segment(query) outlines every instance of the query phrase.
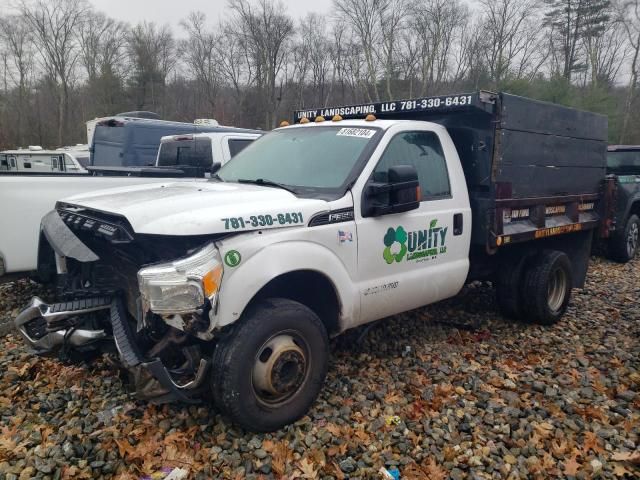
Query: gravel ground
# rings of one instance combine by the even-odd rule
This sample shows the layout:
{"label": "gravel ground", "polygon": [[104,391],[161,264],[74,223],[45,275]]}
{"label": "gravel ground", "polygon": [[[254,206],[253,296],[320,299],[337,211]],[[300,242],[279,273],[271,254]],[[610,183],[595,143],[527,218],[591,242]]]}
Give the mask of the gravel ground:
{"label": "gravel ground", "polygon": [[[0,480],[35,478],[161,478],[175,466],[189,470],[189,478],[384,478],[378,473],[382,466],[408,479],[640,478],[640,275],[640,260],[622,266],[594,257],[586,289],[576,291],[565,319],[552,329],[507,322],[494,312],[492,293],[486,285],[473,285],[456,299],[389,319],[348,333],[332,343],[333,360],[323,393],[307,417],[276,434],[257,435],[240,431],[207,406],[152,406],[132,400],[117,372],[104,358],[87,365],[65,365],[55,360],[30,357],[15,336],[7,336],[0,345]],[[14,314],[38,288],[26,282],[0,287],[0,319]]]}

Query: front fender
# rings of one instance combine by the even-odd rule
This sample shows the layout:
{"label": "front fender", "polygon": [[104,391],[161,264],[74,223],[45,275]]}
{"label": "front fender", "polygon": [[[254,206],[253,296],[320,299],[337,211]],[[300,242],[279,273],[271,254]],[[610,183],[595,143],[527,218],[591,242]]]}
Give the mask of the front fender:
{"label": "front fender", "polygon": [[219,295],[218,309],[212,320],[212,328],[222,327],[238,320],[249,303],[261,289],[273,279],[281,275],[295,271],[310,270],[323,274],[333,284],[340,306],[340,325],[342,330],[359,318],[360,312],[360,302],[355,283],[351,278],[345,266],[329,248],[316,243],[300,241],[291,241],[274,244],[262,249],[233,270],[232,275],[224,275]]}

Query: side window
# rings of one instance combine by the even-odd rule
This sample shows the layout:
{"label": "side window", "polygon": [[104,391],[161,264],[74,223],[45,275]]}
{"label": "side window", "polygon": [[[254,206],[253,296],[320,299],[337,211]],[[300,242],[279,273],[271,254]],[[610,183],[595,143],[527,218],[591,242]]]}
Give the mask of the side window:
{"label": "side window", "polygon": [[254,139],[231,139],[228,141],[229,145],[229,150],[232,158],[249,145]]}
{"label": "side window", "polygon": [[413,165],[416,169],[423,197],[422,200],[447,197],[451,194],[449,179],[444,153],[438,137],[434,132],[415,131],[402,133],[395,136],[388,145],[373,173],[373,179],[377,182],[388,182],[388,177],[387,173],[390,167],[400,165]]}

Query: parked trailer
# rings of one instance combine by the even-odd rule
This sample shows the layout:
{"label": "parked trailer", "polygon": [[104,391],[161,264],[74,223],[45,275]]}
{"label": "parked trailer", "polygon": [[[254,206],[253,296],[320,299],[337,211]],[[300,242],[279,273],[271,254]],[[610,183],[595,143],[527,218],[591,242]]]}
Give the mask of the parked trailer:
{"label": "parked trailer", "polygon": [[0,152],[0,173],[14,172],[43,174],[41,173],[57,174],[61,173],[68,174],[87,174],[86,166],[89,164],[89,151],[87,145],[78,145],[71,147],[65,147],[53,150],[46,150],[38,146],[31,146],[26,149],[7,150]]}

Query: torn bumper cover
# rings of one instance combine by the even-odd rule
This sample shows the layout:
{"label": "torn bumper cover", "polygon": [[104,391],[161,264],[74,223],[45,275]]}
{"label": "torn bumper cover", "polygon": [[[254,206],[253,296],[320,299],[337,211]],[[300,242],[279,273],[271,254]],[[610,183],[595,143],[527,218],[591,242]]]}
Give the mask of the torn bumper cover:
{"label": "torn bumper cover", "polygon": [[[100,297],[48,305],[36,296],[27,308],[20,313],[14,321],[16,328],[28,345],[41,355],[51,354],[66,347],[79,348],[94,346],[100,341],[113,340],[119,354],[122,365],[132,374],[137,396],[141,399],[150,400],[155,402],[180,401],[191,403],[198,402],[192,396],[203,384],[210,365],[210,361],[202,359],[193,380],[183,384],[176,383],[160,359],[146,360],[140,352],[129,324],[123,302],[120,298]],[[107,310],[110,320],[112,336],[103,329],[91,330],[79,327],[82,323],[80,316]]]}

